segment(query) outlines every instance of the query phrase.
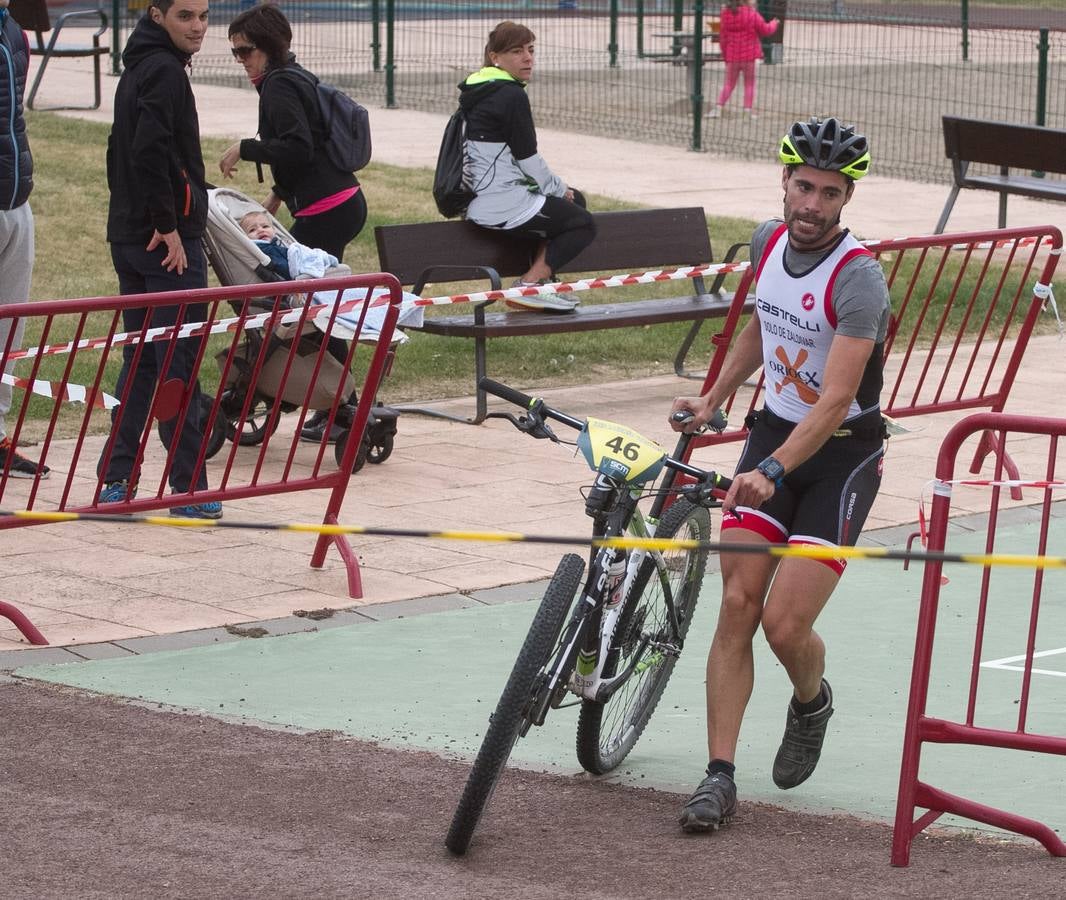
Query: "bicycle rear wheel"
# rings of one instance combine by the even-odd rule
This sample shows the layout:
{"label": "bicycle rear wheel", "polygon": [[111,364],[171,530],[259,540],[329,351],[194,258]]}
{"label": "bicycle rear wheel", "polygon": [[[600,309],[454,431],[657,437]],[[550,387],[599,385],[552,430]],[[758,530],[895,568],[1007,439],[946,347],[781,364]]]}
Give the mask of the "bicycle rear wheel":
{"label": "bicycle rear wheel", "polygon": [[489,801],[514,745],[527,728],[530,707],[542,684],[543,670],[557,646],[572,603],[581,586],[584,561],[576,554],[567,554],[560,562],[536,614],[488,727],[451,824],[445,843],[452,853],[461,855],[466,852],[475,829]]}
{"label": "bicycle rear wheel", "polygon": [[[694,612],[706,566],[707,550],[671,550],[647,554],[627,594],[602,674],[606,679],[627,668],[640,653],[632,673],[606,702],[583,700],[577,730],[577,753],[580,764],[592,774],[605,774],[619,765],[633,748],[653,713],[671,675]],[[710,518],[707,510],[680,499],[671,506],[654,533],[656,537],[708,541],[710,536]],[[674,631],[665,597],[671,596],[679,627]],[[642,635],[651,640],[641,651]]]}

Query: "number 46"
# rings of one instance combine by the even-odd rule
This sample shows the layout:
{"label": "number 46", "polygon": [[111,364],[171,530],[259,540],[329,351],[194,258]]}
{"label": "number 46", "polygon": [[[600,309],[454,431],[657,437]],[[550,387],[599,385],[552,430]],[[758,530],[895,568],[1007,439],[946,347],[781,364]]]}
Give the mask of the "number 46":
{"label": "number 46", "polygon": [[634,461],[638,458],[639,452],[639,445],[635,442],[623,443],[623,437],[617,436],[606,442],[606,446],[610,448],[616,455],[619,455],[630,461]]}

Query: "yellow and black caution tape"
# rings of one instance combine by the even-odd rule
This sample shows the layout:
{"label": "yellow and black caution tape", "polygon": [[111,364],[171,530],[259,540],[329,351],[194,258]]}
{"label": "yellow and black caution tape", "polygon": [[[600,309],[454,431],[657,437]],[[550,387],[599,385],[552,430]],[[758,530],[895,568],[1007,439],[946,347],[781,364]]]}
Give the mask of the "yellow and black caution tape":
{"label": "yellow and black caution tape", "polygon": [[678,539],[623,537],[601,539],[552,535],[530,535],[516,532],[442,531],[305,523],[281,523],[185,518],[169,516],[60,512],[21,510],[8,511],[0,509],[0,517],[11,517],[45,523],[84,521],[160,526],[175,528],[202,528],[286,531],[330,536],[353,535],[480,542],[520,542],[571,546],[653,550],[703,550],[719,553],[766,554],[780,558],[802,558],[818,560],[865,559],[923,562],[960,563],[974,565],[1044,569],[1066,568],[1066,557],[1044,555],[897,550],[874,547],[826,547],[811,545],[765,544],[741,544]]}

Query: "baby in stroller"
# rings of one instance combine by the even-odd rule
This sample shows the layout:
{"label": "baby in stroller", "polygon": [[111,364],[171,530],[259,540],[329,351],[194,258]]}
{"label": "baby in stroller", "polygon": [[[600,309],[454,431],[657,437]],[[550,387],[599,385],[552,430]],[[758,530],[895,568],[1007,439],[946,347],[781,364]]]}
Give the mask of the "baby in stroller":
{"label": "baby in stroller", "polygon": [[[221,284],[233,285],[349,274],[351,270],[323,251],[302,246],[262,206],[234,189],[218,188],[209,191],[208,222],[204,242],[209,261]],[[227,420],[226,436],[243,444],[258,444],[265,438],[267,425],[278,418],[271,415],[273,402],[278,401],[286,412],[303,403],[316,364],[320,344],[302,335],[301,349],[308,343],[311,351],[295,356],[281,396],[277,396],[291,345],[272,336],[249,330],[239,359],[230,366],[222,411]],[[306,422],[300,436],[305,440],[337,442],[336,455],[340,460],[356,402],[354,381],[345,367],[349,340],[354,337],[362,311],[358,309],[335,316],[327,353],[323,356],[308,405],[316,411]],[[374,405],[356,468],[365,460],[381,463],[391,453],[396,427],[396,410]],[[383,306],[368,308],[358,336],[361,342],[377,341],[386,310]],[[412,307],[401,311],[400,322],[411,325],[421,324],[422,308]],[[271,341],[254,386],[250,378],[264,338]],[[366,299],[366,289],[346,289],[341,301]],[[307,320],[324,330],[329,320],[328,305],[318,316]],[[311,294],[312,304],[332,304],[336,298],[335,291],[322,296]],[[408,339],[398,328],[392,335],[393,348]],[[332,408],[338,394],[346,399],[331,417]],[[241,414],[250,389],[254,395],[243,418]],[[375,296],[388,294],[382,289],[375,289]]]}

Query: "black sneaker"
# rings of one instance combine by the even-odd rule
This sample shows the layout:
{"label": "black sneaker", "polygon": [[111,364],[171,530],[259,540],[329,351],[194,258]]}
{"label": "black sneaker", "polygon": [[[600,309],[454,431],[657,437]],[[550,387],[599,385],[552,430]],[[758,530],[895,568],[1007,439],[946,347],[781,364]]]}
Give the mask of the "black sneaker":
{"label": "black sneaker", "polygon": [[[321,443],[325,434],[326,424],[329,416],[327,411],[320,411],[315,412],[300,431],[301,440],[316,443]],[[337,438],[346,430],[338,422],[341,413],[338,411],[337,419],[330,428],[330,432],[326,442],[331,444],[336,442]]]}
{"label": "black sneaker", "polygon": [[790,789],[806,781],[814,771],[819,760],[828,722],[833,713],[833,695],[828,682],[823,679],[822,686],[828,699],[822,708],[811,714],[799,714],[794,711],[793,700],[789,704],[784,735],[773,765],[772,776],[775,784],[782,789]]}
{"label": "black sneaker", "polygon": [[34,462],[18,453],[11,443],[10,439],[6,437],[0,442],[0,477],[10,462],[9,476],[13,478],[32,478],[39,477],[43,479],[48,477],[50,470],[48,466]]}
{"label": "black sneaker", "polygon": [[723,773],[715,773],[704,778],[694,793],[683,807],[679,820],[680,825],[685,832],[692,833],[716,831],[721,824],[725,824],[735,815],[737,806],[737,793],[735,783],[729,776]]}

